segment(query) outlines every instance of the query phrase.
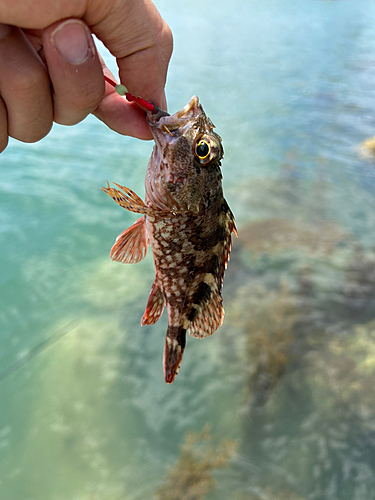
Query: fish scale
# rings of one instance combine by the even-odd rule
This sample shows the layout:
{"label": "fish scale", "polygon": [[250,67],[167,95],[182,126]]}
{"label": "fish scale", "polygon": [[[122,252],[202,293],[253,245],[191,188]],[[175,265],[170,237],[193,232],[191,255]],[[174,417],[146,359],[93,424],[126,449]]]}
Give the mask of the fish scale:
{"label": "fish scale", "polygon": [[111,259],[125,263],[137,263],[145,257],[148,245],[151,245],[156,273],[141,325],[153,325],[161,316],[165,305],[168,313],[168,326],[164,349],[164,376],[167,383],[173,383],[179,370],[186,343],[186,332],[197,338],[203,338],[212,334],[223,323],[224,313],[221,292],[224,274],[231,248],[231,233],[237,234],[233,215],[224,197],[222,187],[221,162],[223,151],[220,138],[213,130],[214,126],[201,107],[195,95],[183,109],[171,116],[163,112],[157,114],[147,111],[147,119],[155,141],[155,145],[147,168],[145,184],[146,193],[145,202],[128,188],[115,184],[118,189],[109,187],[102,188],[117,204],[132,212],[143,214],[132,226],[119,235],[111,251]]}

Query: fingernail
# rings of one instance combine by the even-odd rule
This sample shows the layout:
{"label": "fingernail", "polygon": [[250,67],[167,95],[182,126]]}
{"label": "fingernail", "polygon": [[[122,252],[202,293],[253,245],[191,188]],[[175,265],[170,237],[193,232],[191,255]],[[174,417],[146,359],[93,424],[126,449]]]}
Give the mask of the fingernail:
{"label": "fingernail", "polygon": [[90,33],[86,26],[81,21],[72,19],[62,23],[52,32],[51,37],[52,42],[63,59],[73,65],[78,65],[84,63],[92,52],[93,44]]}

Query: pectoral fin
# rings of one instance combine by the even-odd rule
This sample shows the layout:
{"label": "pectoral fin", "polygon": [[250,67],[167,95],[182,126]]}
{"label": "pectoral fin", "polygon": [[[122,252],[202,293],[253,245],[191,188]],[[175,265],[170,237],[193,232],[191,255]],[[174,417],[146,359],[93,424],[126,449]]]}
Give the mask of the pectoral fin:
{"label": "pectoral fin", "polygon": [[118,236],[115,243],[111,249],[110,256],[114,261],[125,263],[138,263],[147,255],[147,239],[145,217],[143,216],[137,220],[134,224],[127,229]]}
{"label": "pectoral fin", "polygon": [[144,203],[140,197],[130,189],[120,185],[113,183],[120,189],[115,189],[110,187],[109,183],[107,182],[107,188],[99,188],[107,194],[112,197],[115,202],[122,207],[132,212],[145,214],[149,215],[153,215],[154,211]]}
{"label": "pectoral fin", "polygon": [[145,312],[141,320],[141,326],[146,325],[151,325],[157,322],[161,316],[163,312],[165,304],[165,301],[160,287],[155,279],[151,289]]}

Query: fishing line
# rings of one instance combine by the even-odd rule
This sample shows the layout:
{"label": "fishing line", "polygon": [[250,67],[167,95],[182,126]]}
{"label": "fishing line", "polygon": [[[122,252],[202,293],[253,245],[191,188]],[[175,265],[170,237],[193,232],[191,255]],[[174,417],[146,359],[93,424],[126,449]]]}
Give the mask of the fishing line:
{"label": "fishing line", "polygon": [[26,353],[0,373],[0,383],[4,380],[10,375],[15,372],[51,346],[56,343],[74,330],[78,326],[78,322],[75,320],[73,320],[68,323],[59,329],[49,337],[40,342],[40,343],[32,348]]}

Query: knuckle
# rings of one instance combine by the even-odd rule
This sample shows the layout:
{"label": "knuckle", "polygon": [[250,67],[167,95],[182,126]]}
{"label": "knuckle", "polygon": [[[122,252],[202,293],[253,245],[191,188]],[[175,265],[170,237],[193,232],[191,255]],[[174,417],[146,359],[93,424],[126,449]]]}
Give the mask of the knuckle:
{"label": "knuckle", "polygon": [[47,76],[44,68],[40,66],[34,66],[31,70],[26,73],[25,72],[21,72],[14,81],[12,87],[12,92],[17,95],[18,94],[30,94],[30,96],[35,95],[35,93],[40,92],[41,86],[43,89],[45,88]]}
{"label": "knuckle", "polygon": [[168,62],[171,56],[173,49],[173,37],[172,32],[168,24],[160,17],[159,22],[152,27],[148,32],[148,48],[152,49],[162,60]]}
{"label": "knuckle", "polygon": [[54,110],[54,121],[59,124],[68,126],[75,125],[83,120],[99,106],[104,96],[104,86],[101,81],[99,86],[94,80],[79,88],[75,89],[74,93],[70,93],[69,95],[55,95]]}
{"label": "knuckle", "polygon": [[7,134],[3,136],[1,134],[0,139],[0,153],[3,152],[6,148],[8,144],[8,136]]}
{"label": "knuckle", "polygon": [[102,85],[102,81],[100,81],[100,85],[94,81],[90,81],[77,92],[75,100],[73,102],[74,108],[80,111],[87,112],[87,114],[94,110],[99,104],[103,98],[104,94],[104,85]]}
{"label": "knuckle", "polygon": [[164,22],[163,28],[162,31],[160,38],[160,43],[166,56],[169,60],[172,54],[173,48],[173,35],[171,30],[167,23]]}
{"label": "knuckle", "polygon": [[68,126],[72,126],[77,124],[84,120],[87,116],[90,113],[83,113],[79,114],[76,112],[72,112],[68,114],[67,114],[66,110],[62,113],[55,109],[54,122],[60,125]]}
{"label": "knuckle", "polygon": [[6,108],[2,99],[0,95],[0,153],[5,150],[8,144],[8,132],[7,117],[7,113]]}
{"label": "knuckle", "polygon": [[52,121],[47,122],[38,118],[17,125],[14,130],[10,129],[8,134],[15,139],[27,143],[34,143],[39,141],[49,134],[52,126]]}

